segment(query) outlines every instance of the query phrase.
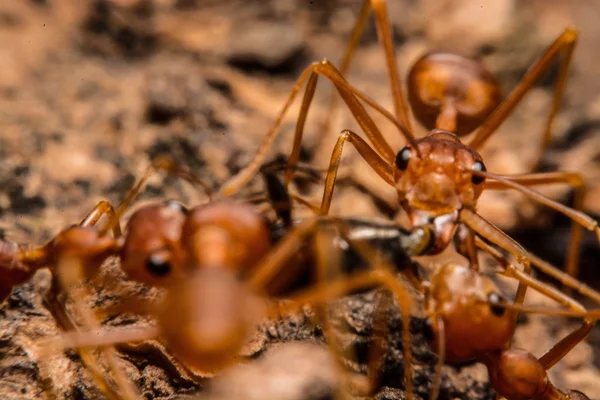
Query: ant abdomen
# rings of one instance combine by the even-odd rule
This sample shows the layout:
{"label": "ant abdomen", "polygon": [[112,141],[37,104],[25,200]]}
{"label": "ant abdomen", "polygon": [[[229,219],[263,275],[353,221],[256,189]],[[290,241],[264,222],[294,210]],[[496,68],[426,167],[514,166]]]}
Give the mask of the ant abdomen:
{"label": "ant abdomen", "polygon": [[422,125],[428,129],[440,128],[455,132],[459,136],[465,135],[477,128],[500,103],[502,99],[501,91],[497,81],[490,72],[486,70],[480,62],[450,53],[428,53],[419,59],[413,66],[408,74],[407,83],[408,97],[415,117]]}
{"label": "ant abdomen", "polygon": [[519,400],[549,398],[558,398],[560,397],[545,396],[546,392],[555,389],[548,381],[546,371],[537,358],[530,353],[522,349],[509,349],[486,355],[484,360],[489,372],[490,382],[499,395],[508,399],[515,400]]}

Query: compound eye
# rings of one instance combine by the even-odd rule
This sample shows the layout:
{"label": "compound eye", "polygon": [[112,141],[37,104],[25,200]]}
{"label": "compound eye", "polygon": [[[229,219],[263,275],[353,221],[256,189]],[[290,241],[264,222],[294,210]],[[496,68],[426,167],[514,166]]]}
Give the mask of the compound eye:
{"label": "compound eye", "polygon": [[490,304],[490,308],[493,314],[499,317],[503,316],[506,310],[506,308],[498,306],[498,305],[503,303],[504,301],[503,297],[496,293],[490,293],[488,296],[488,301]]}
{"label": "compound eye", "polygon": [[409,161],[411,157],[411,149],[407,146],[397,153],[395,160],[395,164],[398,169],[402,171],[406,170],[408,166]]}
{"label": "compound eye", "polygon": [[151,275],[158,277],[163,277],[167,275],[171,272],[172,268],[168,253],[164,252],[161,252],[150,255],[146,262],[146,268]]}
{"label": "compound eye", "polygon": [[[485,166],[481,161],[477,161],[473,164],[472,171],[482,172],[486,172],[487,171]],[[485,181],[485,177],[473,174],[471,178],[473,184],[477,185],[482,183]]]}

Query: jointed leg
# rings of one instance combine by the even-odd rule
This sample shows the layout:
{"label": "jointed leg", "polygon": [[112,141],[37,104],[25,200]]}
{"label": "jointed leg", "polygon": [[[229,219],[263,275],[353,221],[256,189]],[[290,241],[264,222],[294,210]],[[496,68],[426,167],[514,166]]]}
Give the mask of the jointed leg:
{"label": "jointed leg", "polygon": [[320,212],[323,215],[327,215],[331,204],[338,169],[341,159],[344,144],[347,140],[352,144],[367,163],[390,185],[394,185],[393,171],[392,167],[373,150],[369,146],[362,138],[352,131],[344,130],[340,136],[333,150],[326,178],[325,185]]}
{"label": "jointed leg", "polygon": [[511,113],[520,102],[525,95],[533,86],[548,70],[556,58],[560,56],[560,63],[557,80],[554,90],[552,107],[545,125],[543,137],[540,147],[539,160],[551,138],[551,131],[554,118],[558,111],[564,91],[570,63],[577,38],[577,31],[569,27],[555,40],[536,63],[530,68],[525,76],[504,102],[491,114],[476,132],[475,136],[469,145],[476,149],[480,148],[486,141],[497,129]]}
{"label": "jointed leg", "polygon": [[[532,288],[574,311],[582,313],[586,311],[584,307],[573,299],[550,286],[546,285],[527,274],[517,269],[510,263],[495,249],[478,238],[477,245],[500,261],[504,271],[504,275],[517,279],[520,283]],[[590,333],[593,326],[593,320],[585,318],[580,327],[564,338],[557,343],[540,358],[540,361],[546,370],[550,368],[566,355],[571,349],[585,338]],[[514,312],[516,321],[518,313]]]}
{"label": "jointed leg", "polygon": [[400,304],[400,310],[402,314],[403,328],[403,337],[405,356],[405,377],[406,379],[405,386],[408,399],[413,399],[412,382],[412,355],[410,341],[410,313],[412,306],[412,300],[394,274],[386,270],[377,268],[374,272],[373,270],[356,273],[350,276],[341,278],[324,285],[318,285],[295,295],[290,302],[278,309],[278,312],[284,312],[293,310],[305,304],[316,304],[321,303],[333,298],[338,298],[350,292],[375,286],[382,286],[391,290]]}
{"label": "jointed leg", "polygon": [[[474,212],[467,209],[463,209],[460,214],[459,219],[469,228],[475,233],[507,251],[515,257],[518,263],[522,264],[526,275],[531,275],[530,261],[527,252],[515,241],[495,226],[485,219]],[[527,285],[520,281],[517,290],[514,301],[515,304],[522,304],[525,298],[527,289]],[[476,240],[475,243],[481,247],[481,241]],[[514,319],[518,319],[518,313],[516,313]],[[489,253],[494,256],[494,252]]]}
{"label": "jointed leg", "polygon": [[[540,173],[509,176],[501,176],[512,182],[525,187],[540,185],[563,183],[568,185],[574,188],[574,203],[573,207],[578,214],[584,214],[582,213],[586,191],[585,183],[581,174],[569,172],[552,172],[548,173]],[[572,226],[568,252],[565,262],[565,269],[570,276],[578,277],[579,266],[580,246],[582,235],[582,226],[574,220]],[[485,190],[499,190],[506,189],[509,187],[502,181],[491,179],[486,182]],[[553,204],[546,204],[553,208]],[[586,218],[585,223],[589,224]]]}
{"label": "jointed leg", "polygon": [[347,228],[342,220],[314,218],[300,224],[280,242],[251,275],[247,280],[250,290],[259,291],[268,285],[269,281],[279,273],[290,259],[310,236],[323,226],[334,225],[339,229],[341,235],[359,254],[367,262],[374,260],[379,261],[371,265],[376,269],[356,274],[323,284],[319,284],[312,288],[298,294],[291,298],[292,304],[283,306],[294,308],[294,304],[319,303],[338,297],[353,290],[380,285],[387,287],[393,292],[399,302],[403,325],[403,336],[405,352],[406,391],[412,399],[412,362],[410,342],[410,312],[412,308],[412,299],[391,271],[393,271],[369,245],[349,238],[347,232]]}
{"label": "jointed leg", "polygon": [[[309,80],[298,122],[289,164],[293,167],[295,161],[298,157],[305,118],[316,87],[316,80],[315,75],[320,75],[331,81],[376,150],[381,154],[383,158],[391,163],[396,155],[364,108],[359,99],[363,101],[382,114],[397,126],[410,143],[414,144],[414,138],[408,129],[397,121],[392,115],[372,100],[349,85],[336,68],[327,59],[321,62],[317,62],[305,69],[297,81],[284,106],[280,112],[274,124],[267,134],[254,157],[246,167],[224,184],[221,188],[220,193],[225,196],[230,196],[239,190],[256,174],[264,160],[267,152],[279,131],[278,129],[291,104],[305,81]],[[286,175],[286,182],[292,178],[289,171]]]}
{"label": "jointed leg", "polygon": [[[82,267],[79,260],[69,258],[67,259],[63,258],[59,260],[56,273],[61,280],[61,285],[73,300],[75,311],[83,321],[82,325],[85,330],[96,329],[101,327],[93,311],[89,310],[84,304],[89,293],[87,289],[82,286],[76,287],[71,278],[75,276],[70,272],[75,271],[81,271]],[[137,390],[130,380],[128,379],[118,363],[116,352],[113,347],[105,347],[101,349],[101,354],[106,358],[110,370],[114,378],[122,398],[126,400],[137,400],[139,397]],[[89,354],[86,364],[93,367],[94,361]],[[85,354],[87,350],[80,351]]]}
{"label": "jointed leg", "polygon": [[[540,361],[546,370],[552,367],[574,348],[577,344],[584,340],[591,331],[593,327],[593,321],[585,318],[581,326],[559,341],[540,358]],[[567,307],[575,311],[581,312],[585,312],[585,308],[577,302],[559,291],[538,281],[530,276],[520,271],[513,267],[506,271],[508,276],[515,278],[550,298]]]}
{"label": "jointed leg", "polygon": [[411,125],[408,116],[407,107],[403,97],[393,41],[392,32],[389,21],[389,14],[387,8],[386,0],[365,0],[352,33],[345,53],[340,66],[340,74],[345,75],[349,69],[350,63],[360,39],[364,31],[372,7],[377,29],[378,37],[383,49],[385,57],[387,70],[392,92],[394,103],[395,115],[398,121],[410,129]]}
{"label": "jointed leg", "polygon": [[112,226],[113,236],[117,238],[122,236],[122,230],[121,232],[120,222],[113,207],[111,203],[105,200],[101,200],[88,214],[79,224],[81,226],[94,226],[100,219],[104,215],[106,215],[109,221],[109,225]]}
{"label": "jointed leg", "polygon": [[[584,296],[600,304],[600,293],[567,274],[549,263],[530,253],[524,249],[516,242],[495,226],[477,214],[469,210],[463,209],[460,215],[460,220],[480,236],[502,248],[510,253],[516,258],[518,262],[527,266],[531,264],[535,265],[539,270],[555,279],[565,286],[574,290]],[[529,275],[528,270],[524,269],[524,272]]]}
{"label": "jointed leg", "polygon": [[[314,252],[316,260],[316,280],[317,284],[326,285],[335,278],[341,276],[341,264],[340,255],[341,249],[335,245],[336,234],[329,225],[317,229],[314,233]],[[323,329],[325,337],[335,359],[335,363],[340,382],[342,383],[338,390],[337,397],[341,399],[345,399],[349,397],[346,388],[356,385],[351,380],[353,377],[345,370],[344,361],[346,357],[353,359],[352,354],[348,354],[348,351],[344,351],[338,340],[337,335],[331,323],[328,312],[328,301],[315,305],[315,309],[319,322]]]}

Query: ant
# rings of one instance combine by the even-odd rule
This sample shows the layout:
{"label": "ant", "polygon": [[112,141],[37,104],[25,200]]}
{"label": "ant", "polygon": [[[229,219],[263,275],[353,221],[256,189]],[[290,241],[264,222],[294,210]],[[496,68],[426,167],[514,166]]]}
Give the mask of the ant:
{"label": "ant", "polygon": [[[120,267],[127,276],[137,281],[164,289],[164,297],[158,302],[142,309],[155,317],[157,325],[143,329],[114,331],[89,338],[85,345],[78,345],[76,339],[83,334],[75,331],[65,336],[68,346],[87,347],[94,345],[109,346],[113,344],[160,337],[176,358],[197,372],[219,370],[234,362],[262,308],[255,299],[268,299],[284,293],[277,283],[295,281],[288,276],[295,271],[293,265],[312,235],[318,236],[321,228],[338,223],[331,217],[317,217],[293,225],[290,212],[292,197],[287,196],[287,189],[268,173],[265,178],[268,197],[283,224],[283,231],[250,203],[220,198],[189,209],[174,201],[149,205],[139,208],[130,217],[125,235],[120,237],[119,217],[138,194],[151,168],[128,194],[116,211],[106,206],[111,218],[101,230],[91,230],[87,226],[70,228],[64,232],[84,233],[86,248],[76,247],[86,275],[99,268],[102,261],[113,254],[121,259]],[[425,253],[432,242],[431,228],[419,228],[409,231],[396,227],[384,227],[364,221],[349,222],[357,235],[368,240],[370,235],[380,236],[379,246],[392,248],[402,256],[395,261],[409,265],[409,255]],[[387,285],[398,297],[407,298],[391,271],[383,270],[365,280],[357,280],[361,286]],[[190,174],[164,159],[152,166],[186,177]],[[317,262],[317,277],[329,276],[327,263]],[[68,268],[62,257],[56,270],[62,275]],[[83,220],[97,222],[101,216],[94,214]],[[117,231],[115,239],[105,236],[109,230]],[[322,297],[328,293],[320,288]],[[325,257],[316,255],[317,261]],[[69,236],[62,232],[58,237]],[[76,303],[84,300],[75,298]]]}
{"label": "ant", "polygon": [[[59,299],[62,289],[75,300],[74,305],[75,311],[83,321],[83,327],[88,329],[99,327],[94,315],[87,310],[82,299],[88,295],[84,287],[76,287],[79,282],[93,277],[107,258],[118,254],[122,233],[119,222],[119,217],[134,200],[144,183],[154,170],[164,170],[203,188],[210,196],[207,186],[193,175],[166,159],[157,159],[147,170],[143,176],[116,210],[108,201],[100,201],[79,224],[71,226],[61,231],[49,243],[37,248],[21,246],[4,239],[0,240],[0,303],[10,296],[13,288],[26,282],[40,269],[49,268],[52,275],[51,285],[43,300],[60,327],[66,331],[76,330],[77,326],[68,314],[63,302]],[[110,369],[114,374],[118,390],[124,398],[129,400],[138,398],[136,391],[120,370],[113,349],[105,348],[101,351],[107,359]],[[103,392],[113,399],[121,398],[113,389],[87,350],[83,349],[80,354],[85,364],[91,372],[95,381]],[[104,228],[96,230],[96,225],[103,217],[107,217],[108,222]],[[106,236],[109,231],[113,232],[113,238]]]}
{"label": "ant", "polygon": [[[415,117],[431,131],[425,138],[414,139],[397,73],[385,1],[366,0],[347,52],[345,66],[350,59],[372,5],[374,9],[380,38],[384,45],[396,106],[396,118],[366,95],[355,89],[344,79],[342,72],[327,60],[314,63],[301,74],[282,109],[251,162],[220,189],[223,194],[235,193],[249,180],[262,161],[275,137],[284,116],[305,81],[306,85],[284,182],[288,185],[293,176],[293,167],[298,161],[303,130],[319,75],[330,80],[373,146],[349,129],[343,131],[334,147],[327,172],[319,214],[325,215],[329,212],[344,144],[349,141],[369,165],[386,183],[396,189],[399,203],[409,217],[411,227],[434,224],[436,241],[432,253],[440,253],[454,241],[457,252],[466,257],[471,267],[478,270],[478,238],[482,238],[507,251],[522,265],[528,275],[532,263],[545,273],[564,284],[600,302],[600,296],[572,277],[577,275],[582,227],[595,232],[600,241],[600,229],[596,221],[582,212],[585,185],[581,174],[573,172],[558,172],[512,175],[499,175],[488,172],[478,150],[497,129],[556,58],[562,55],[552,108],[546,124],[543,147],[549,141],[552,123],[564,91],[568,68],[577,37],[575,29],[566,29],[531,68],[521,82],[502,103],[498,81],[477,61],[448,53],[428,53],[415,63],[408,75],[408,98]],[[574,222],[566,261],[567,277],[554,266],[529,253],[507,235],[476,212],[477,201],[484,190],[514,189],[570,218]],[[363,106],[361,101],[380,113],[394,124],[407,139],[408,144],[396,153],[387,142]],[[560,204],[531,189],[532,186],[558,183],[567,184],[575,188],[575,210]],[[526,286],[521,278],[515,303],[522,303],[525,296]],[[472,140],[466,145],[460,138],[474,131]]]}
{"label": "ant", "polygon": [[[568,352],[585,338],[600,315],[600,310],[586,310],[581,304],[560,292],[527,275],[505,260],[501,253],[490,246],[488,251],[499,260],[505,276],[522,276],[529,286],[551,299],[568,308],[566,309],[549,309],[511,304],[491,278],[470,267],[457,264],[445,264],[435,270],[428,280],[421,280],[417,286],[423,295],[424,311],[431,330],[431,341],[438,354],[431,399],[437,399],[441,383],[441,368],[445,361],[453,363],[462,363],[475,360],[483,363],[488,370],[491,384],[498,394],[510,400],[532,399],[539,400],[587,400],[587,396],[578,391],[562,392],[548,380],[547,371],[565,356]],[[525,350],[507,348],[516,327],[516,312],[530,312],[583,318],[583,324],[557,343],[538,359]],[[384,254],[377,253],[365,243],[360,243],[345,231],[341,236],[365,259],[374,259],[378,257],[393,257],[396,250],[390,249]],[[352,281],[342,281],[336,284],[337,291],[329,291],[328,296],[335,296],[355,289]],[[295,303],[287,304],[285,310],[290,310],[307,302],[324,301],[308,294]],[[327,241],[329,254],[341,251],[339,247],[334,247]],[[412,398],[411,387],[408,381],[406,385],[407,398]],[[368,371],[377,371],[377,365],[368,365]],[[373,329],[376,335],[386,335],[379,329]],[[378,272],[371,270],[366,275]],[[371,357],[370,363],[378,360]]]}
{"label": "ant", "polygon": [[[538,359],[526,350],[505,347],[510,342],[515,326],[515,315],[517,311],[536,312],[550,315],[561,314],[561,310],[549,310],[515,306],[510,304],[491,279],[468,267],[452,264],[443,266],[436,272],[427,286],[425,297],[425,310],[431,324],[435,344],[438,349],[438,367],[436,373],[434,397],[439,387],[441,366],[445,359],[454,363],[469,361],[474,359],[483,363],[488,370],[491,384],[498,394],[509,400],[531,399],[538,400],[583,400],[589,398],[579,391],[562,392],[551,383],[546,372],[565,356],[573,347],[584,339],[598,317],[589,312],[580,304],[557,290],[549,292],[542,283],[530,278],[529,285],[556,301],[568,307],[562,314],[584,317],[583,329],[579,328],[562,339]],[[504,267],[510,270],[516,268],[508,264]]]}

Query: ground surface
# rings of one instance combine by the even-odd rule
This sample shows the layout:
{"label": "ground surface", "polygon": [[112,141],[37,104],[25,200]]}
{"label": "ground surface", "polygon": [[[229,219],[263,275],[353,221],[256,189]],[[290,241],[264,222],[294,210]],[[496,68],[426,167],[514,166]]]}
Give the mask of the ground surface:
{"label": "ground surface", "polygon": [[[172,154],[216,187],[246,163],[275,117],[300,71],[312,61],[327,57],[336,62],[360,5],[358,1],[308,0],[247,1],[177,0],[98,0],[94,1],[26,0],[0,3],[0,234],[15,242],[39,244],[49,239],[60,229],[77,221],[102,198],[117,203],[154,156]],[[455,50],[482,58],[508,91],[566,25],[575,25],[581,33],[564,102],[556,122],[554,140],[540,168],[550,170],[562,169],[583,172],[590,190],[584,209],[593,215],[600,215],[600,96],[596,67],[600,61],[600,8],[592,2],[527,1],[420,0],[390,0],[390,11],[402,74],[418,56],[431,49]],[[34,343],[59,332],[31,283],[18,289],[0,309],[0,398],[51,398],[102,398],[74,353],[58,355],[49,362],[39,362]],[[243,371],[232,370],[214,382],[204,396],[235,397],[226,390],[253,382],[246,393],[261,398],[259,378],[299,388],[289,396],[268,392],[278,398],[296,398],[312,386],[311,398],[326,398],[333,383],[301,360],[326,358],[320,350],[274,347],[270,343],[306,340],[321,344],[323,336],[300,316],[263,328],[247,355],[267,354],[267,358]],[[482,198],[479,212],[546,258],[560,264],[566,248],[569,224],[514,193],[486,193]],[[532,92],[482,153],[489,171],[501,173],[530,172],[550,95],[551,72]],[[124,367],[148,398],[174,398],[179,394],[194,395],[207,385],[171,366],[158,350],[129,351],[122,356]],[[394,204],[394,195],[349,150],[341,176],[351,176],[361,188],[344,187],[337,190],[332,211],[339,215],[386,216]],[[582,344],[551,372],[558,387],[580,389],[592,397],[599,397],[600,332],[593,332],[587,344]],[[383,62],[373,26],[369,27],[348,79],[390,109],[391,103]],[[348,112],[337,113],[329,133],[318,131],[318,118],[323,116],[328,90],[319,93],[307,125],[305,154],[314,156],[316,166],[325,167],[338,131],[344,128],[357,129]],[[493,398],[481,365],[459,369],[445,368],[443,398]],[[563,319],[531,317],[518,328],[517,344],[539,355],[570,327]],[[351,342],[366,341],[374,294],[367,294],[344,301],[340,318],[350,320]],[[417,395],[427,397],[435,357],[422,338],[420,319],[414,319]],[[141,201],[176,197],[189,205],[204,199],[192,189],[170,178],[154,177]],[[400,399],[403,395],[401,352],[394,346],[379,399]],[[597,270],[598,246],[594,235],[585,235],[582,279],[595,286],[600,280]],[[283,131],[268,158],[289,152],[297,105],[284,120]],[[569,201],[568,190],[559,187],[541,190],[556,200]],[[294,382],[275,365],[298,360]],[[386,137],[399,149],[403,141],[386,127]],[[98,290],[98,305],[111,296]],[[132,291],[146,291],[130,284]]]}

